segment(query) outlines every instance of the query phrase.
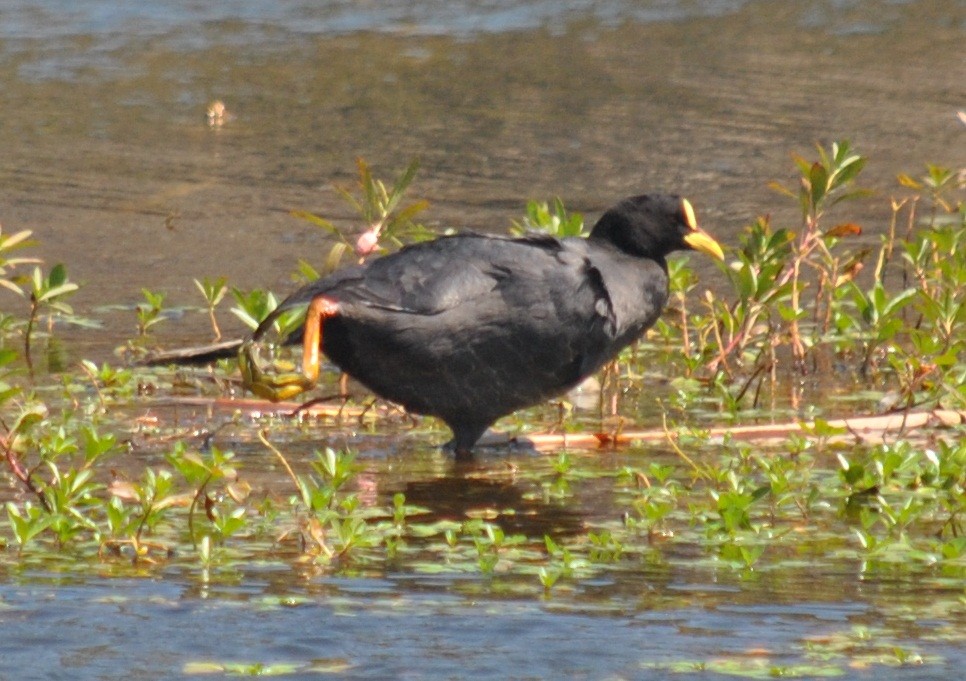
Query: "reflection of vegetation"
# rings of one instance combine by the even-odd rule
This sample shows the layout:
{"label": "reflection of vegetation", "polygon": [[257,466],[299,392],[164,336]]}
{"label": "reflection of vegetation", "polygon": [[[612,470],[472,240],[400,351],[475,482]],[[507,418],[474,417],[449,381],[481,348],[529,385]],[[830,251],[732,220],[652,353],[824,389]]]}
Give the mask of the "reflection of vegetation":
{"label": "reflection of vegetation", "polygon": [[[854,186],[865,161],[843,142],[820,150],[816,161],[797,158],[798,186],[781,190],[801,205],[801,224],[782,228],[761,217],[746,229],[724,273],[730,290],[706,294],[698,311],[689,308],[698,279],[682,259],[671,262],[672,307],[650,337],[625,354],[615,368],[624,417],[634,417],[633,390],[639,376],[667,373],[669,415],[688,412],[690,429],[669,429],[675,453],[654,456],[644,464],[634,451],[619,455],[618,464],[576,452],[515,460],[512,469],[457,472],[469,479],[505,475],[516,496],[435,507],[431,493],[412,505],[402,492],[387,493],[382,475],[350,451],[325,448],[303,462],[289,454],[290,430],[275,422],[258,434],[263,446],[284,473],[267,493],[249,474],[249,461],[215,445],[217,432],[195,441],[151,418],[120,425],[112,411],[133,403],[135,395],[232,390],[235,367],[221,366],[203,377],[84,364],[63,382],[33,385],[24,378],[33,326],[40,311],[53,319],[73,316],[60,299],[74,289],[62,267],[26,276],[22,269],[35,261],[10,255],[28,245],[26,233],[0,237],[0,285],[14,296],[31,283],[34,298],[22,316],[0,315],[0,451],[16,493],[8,495],[0,542],[18,548],[2,560],[129,562],[144,571],[157,563],[198,568],[206,581],[231,573],[250,561],[292,564],[345,575],[402,572],[479,576],[453,583],[452,588],[562,599],[576,597],[602,576],[615,582],[675,571],[707,571],[737,582],[790,582],[818,569],[934,581],[933,616],[941,622],[961,603],[966,566],[966,439],[941,430],[874,444],[848,444],[823,420],[775,445],[712,441],[699,428],[714,420],[760,417],[768,403],[775,418],[788,406],[802,411],[811,377],[821,375],[820,397],[863,389],[863,402],[889,409],[966,407],[966,220],[963,173],[930,166],[922,179],[900,178],[905,196],[893,199],[891,219],[876,245],[860,242],[860,226],[833,217],[839,203],[866,194]],[[885,627],[866,638],[850,628],[802,645],[796,663],[776,662],[766,653],[749,658],[668,662],[657,666],[669,673],[703,670],[748,676],[827,676],[839,673],[850,659],[881,665],[929,664],[933,659],[899,644],[900,634]],[[413,164],[389,190],[360,163],[360,199],[350,195],[365,222],[365,242],[340,236],[339,256],[352,245],[358,258],[427,233],[412,221],[424,204],[401,202],[416,169]],[[214,336],[220,336],[215,310],[231,289],[237,316],[254,326],[278,300],[269,292],[232,290],[225,279],[196,281]],[[561,235],[581,233],[583,220],[557,203],[532,203],[516,229],[542,229]],[[146,290],[136,312],[141,346],[163,315],[163,298]],[[584,512],[589,506],[587,526],[526,523],[526,515]],[[148,466],[132,461],[126,452],[135,436],[157,454]],[[250,669],[245,663],[209,663],[225,673]],[[298,316],[281,323],[283,335]],[[316,275],[303,263],[300,276]]]}

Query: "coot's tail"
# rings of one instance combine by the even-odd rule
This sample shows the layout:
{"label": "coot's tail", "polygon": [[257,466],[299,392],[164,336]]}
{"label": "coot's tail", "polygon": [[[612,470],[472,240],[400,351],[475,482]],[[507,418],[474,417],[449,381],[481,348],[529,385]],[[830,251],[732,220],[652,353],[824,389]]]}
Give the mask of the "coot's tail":
{"label": "coot's tail", "polygon": [[211,363],[217,360],[235,357],[244,341],[240,339],[233,340],[202,346],[172,350],[158,353],[144,359],[139,363],[149,366],[156,366],[172,364],[183,365],[198,365]]}

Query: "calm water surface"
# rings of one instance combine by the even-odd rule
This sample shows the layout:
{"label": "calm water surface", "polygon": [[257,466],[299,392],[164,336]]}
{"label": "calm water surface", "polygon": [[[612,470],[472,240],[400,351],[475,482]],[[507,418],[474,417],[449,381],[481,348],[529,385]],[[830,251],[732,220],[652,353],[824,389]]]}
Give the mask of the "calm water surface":
{"label": "calm water surface", "polygon": [[[648,2],[282,2],[278,3],[116,2],[51,2],[4,2],[0,30],[0,86],[3,92],[0,149],[0,220],[6,230],[32,228],[49,262],[63,262],[84,288],[75,299],[79,310],[140,300],[142,287],[167,293],[166,305],[200,304],[191,278],[226,276],[235,286],[287,290],[297,258],[318,262],[326,251],[321,231],[288,215],[291,209],[310,209],[351,228],[353,215],[331,186],[354,182],[356,157],[364,157],[387,179],[418,156],[423,166],[411,193],[432,201],[425,220],[433,225],[501,231],[522,214],[527,199],[560,197],[592,219],[620,197],[653,189],[689,195],[705,225],[727,243],[759,213],[795,218],[793,207],[765,186],[772,179],[792,179],[791,151],[810,153],[815,143],[850,138],[870,160],[867,183],[889,192],[897,172],[918,173],[926,162],[957,165],[966,153],[963,125],[954,117],[964,102],[966,9],[960,0],[817,0],[813,1],[655,0]],[[131,313],[78,340],[105,349],[131,334]],[[856,209],[870,234],[881,228],[888,207],[884,199]],[[205,124],[206,104],[223,98],[234,118],[217,131]],[[204,330],[200,324],[166,332],[189,337]]]}
{"label": "calm water surface", "polygon": [[[896,172],[918,173],[926,162],[960,166],[966,156],[966,131],[954,115],[966,106],[966,5],[960,0],[735,0],[364,2],[139,2],[8,0],[0,4],[0,222],[7,231],[32,228],[47,262],[64,262],[81,288],[74,310],[103,324],[99,330],[63,330],[69,356],[102,358],[135,332],[134,313],[103,307],[138,303],[142,287],[165,292],[169,306],[201,304],[191,278],[227,276],[233,285],[286,290],[298,257],[317,262],[326,251],[323,234],[288,214],[306,208],[351,227],[353,216],[331,186],[353,182],[355,158],[365,157],[382,177],[390,177],[416,156],[423,164],[412,193],[430,200],[429,224],[502,231],[531,198],[560,197],[592,219],[617,198],[652,189],[689,195],[708,229],[727,243],[760,212],[793,221],[796,213],[765,185],[792,177],[791,151],[809,153],[815,143],[850,138],[869,159],[866,183],[889,193]],[[191,660],[285,661],[338,669],[348,678],[526,678],[665,679],[667,662],[754,657],[761,650],[790,664],[801,662],[809,640],[877,626],[885,639],[942,660],[920,669],[848,668],[853,678],[952,679],[966,667],[966,651],[933,632],[966,623],[961,613],[917,620],[918,606],[930,600],[929,585],[865,579],[851,562],[746,579],[681,560],[580,587],[548,601],[520,595],[478,575],[430,577],[403,573],[341,579],[274,566],[208,581],[188,568],[121,579],[0,564],[0,679],[177,678]],[[385,488],[448,501],[447,512],[495,490],[460,487],[448,461],[425,449],[362,452]],[[538,508],[549,525],[603,521],[616,511],[589,487],[576,519]],[[208,339],[204,316],[192,315],[160,326],[164,343]],[[881,197],[854,209],[871,236],[886,223],[886,201]],[[207,127],[204,108],[214,98],[224,99],[233,117],[218,130]],[[717,678],[712,672],[674,675],[674,679]],[[545,464],[522,455],[522,468]],[[526,530],[539,539],[544,524]],[[610,471],[627,462],[604,461]]]}
{"label": "calm water surface", "polygon": [[[704,548],[669,542],[585,579],[565,579],[546,596],[532,575],[497,571],[489,576],[440,550],[438,537],[425,562],[410,555],[395,568],[351,571],[345,577],[265,546],[252,546],[251,556],[238,555],[204,571],[191,556],[173,556],[166,567],[131,568],[116,560],[96,561],[86,571],[69,558],[63,566],[26,560],[5,562],[0,580],[1,679],[150,679],[220,676],[219,665],[289,665],[295,670],[283,678],[420,679],[714,679],[750,675],[767,679],[769,667],[786,668],[791,678],[818,678],[837,670],[836,679],[955,679],[966,662],[966,649],[961,644],[966,611],[949,605],[964,588],[928,570],[915,576],[873,568],[846,556],[797,554],[776,543],[756,570],[739,570],[710,561]],[[541,499],[540,489],[552,480],[551,457],[520,453],[512,456],[516,471],[508,472],[505,453],[483,455],[476,464],[464,468],[425,444],[381,435],[355,438],[365,470],[355,486],[364,503],[387,507],[395,491],[427,510],[413,522],[444,518],[457,520],[489,508],[508,534],[522,534],[539,544],[544,533],[559,538],[612,524],[619,509],[612,473],[622,467],[680,463],[670,453],[654,449],[576,455],[581,476],[574,479],[566,502]],[[290,484],[244,429],[219,437],[221,445],[233,445],[256,494],[284,495]],[[295,467],[302,468],[314,441],[285,445]],[[894,649],[915,652],[925,663],[901,667],[888,663]],[[339,436],[310,429],[310,435],[336,445]]]}

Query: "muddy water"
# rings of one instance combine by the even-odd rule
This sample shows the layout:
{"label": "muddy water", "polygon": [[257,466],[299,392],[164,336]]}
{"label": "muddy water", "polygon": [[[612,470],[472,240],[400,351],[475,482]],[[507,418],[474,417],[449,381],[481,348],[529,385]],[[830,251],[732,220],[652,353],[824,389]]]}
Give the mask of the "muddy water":
{"label": "muddy water", "polygon": [[[353,182],[355,158],[364,157],[387,179],[417,156],[423,164],[412,194],[431,200],[428,224],[503,231],[530,198],[560,197],[592,218],[617,197],[646,190],[671,190],[690,196],[707,226],[726,241],[758,213],[795,214],[765,183],[791,177],[790,151],[809,152],[815,142],[849,138],[871,159],[868,182],[888,189],[896,172],[916,172],[926,161],[955,165],[966,153],[966,131],[954,115],[964,104],[964,6],[959,0],[818,2],[744,2],[733,0],[580,3],[314,3],[294,0],[270,9],[255,1],[216,5],[170,1],[151,4],[92,2],[82,9],[56,2],[7,2],[0,17],[0,222],[6,230],[33,228],[48,262],[63,262],[84,288],[74,299],[81,313],[100,303],[134,303],[143,287],[168,293],[167,305],[199,304],[191,278],[226,276],[237,286],[285,289],[299,256],[318,263],[325,251],[321,232],[289,215],[291,209],[310,209],[350,227],[353,216],[331,186]],[[107,328],[81,340],[111,344],[132,334],[133,319],[107,315]],[[218,130],[205,124],[205,106],[216,97],[225,101],[232,118]],[[874,233],[885,202],[866,206]]]}
{"label": "muddy water", "polygon": [[[0,220],[5,230],[33,229],[48,262],[63,262],[83,287],[74,300],[76,312],[102,320],[101,331],[62,330],[72,355],[99,357],[134,333],[134,315],[101,307],[138,301],[141,287],[164,291],[171,306],[201,303],[190,279],[225,275],[237,286],[285,289],[298,257],[317,261],[325,251],[323,235],[288,212],[307,208],[351,227],[353,218],[331,185],[352,183],[357,156],[388,177],[418,156],[423,165],[412,192],[433,202],[425,218],[433,225],[502,231],[531,198],[561,197],[591,218],[617,197],[645,190],[673,190],[690,196],[710,230],[727,242],[759,212],[793,221],[795,213],[764,185],[792,178],[788,152],[848,137],[870,158],[866,183],[888,189],[896,172],[915,172],[926,162],[961,164],[966,156],[966,132],[954,115],[966,105],[966,8],[960,0],[673,0],[581,2],[263,2],[202,3],[174,0],[137,3],[9,0],[0,4]],[[244,561],[244,572],[207,579],[190,560],[123,578],[99,562],[97,577],[11,559],[0,566],[0,678],[177,678],[198,662],[297,663],[306,677],[313,667],[356,678],[512,678],[665,679],[678,661],[692,665],[673,678],[711,678],[694,664],[767,659],[782,665],[811,664],[841,639],[845,648],[831,666],[851,678],[952,678],[964,665],[961,609],[916,616],[954,586],[867,575],[847,559],[748,574],[710,567],[698,545],[667,564],[581,582],[548,600],[517,593],[478,573],[414,574],[404,570],[359,579],[307,574],[291,563]],[[474,486],[452,471],[452,463],[426,443],[360,446],[360,458],[384,485],[380,504],[398,489],[442,517],[486,499],[515,507],[533,494],[533,485]],[[568,514],[538,504],[528,536],[621,517],[594,478]],[[920,671],[867,663],[863,649],[911,648],[934,660]],[[207,340],[204,315],[190,315],[159,327],[165,340]],[[660,455],[648,450],[592,461],[600,479]],[[521,478],[551,479],[548,458],[514,455]],[[882,198],[855,208],[871,234],[884,223]],[[216,97],[225,100],[232,117],[218,129],[206,125],[204,109]],[[263,448],[238,448],[247,470],[265,464]],[[504,471],[504,454],[482,463]],[[306,459],[317,441],[301,442]],[[18,301],[0,297],[4,312]]]}

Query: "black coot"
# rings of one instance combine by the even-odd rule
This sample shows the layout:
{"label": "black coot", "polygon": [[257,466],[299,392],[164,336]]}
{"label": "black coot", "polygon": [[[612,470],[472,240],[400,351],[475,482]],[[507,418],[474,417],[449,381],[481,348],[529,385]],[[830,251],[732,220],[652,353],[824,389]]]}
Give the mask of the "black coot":
{"label": "black coot", "polygon": [[301,288],[281,303],[252,336],[258,341],[283,310],[310,303],[307,355],[317,368],[318,346],[336,365],[380,396],[404,406],[408,411],[439,417],[454,431],[451,444],[459,454],[467,453],[495,419],[565,392],[603,366],[656,321],[666,302],[669,288],[665,257],[674,250],[693,249],[723,259],[721,247],[697,226],[691,205],[679,196],[646,195],[627,198],[605,212],[587,238],[558,239],[541,235],[512,238],[465,234],[412,245],[363,265],[346,268]]}

